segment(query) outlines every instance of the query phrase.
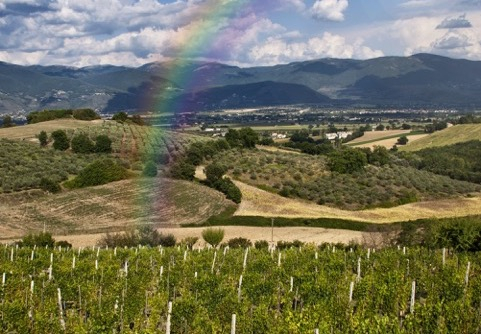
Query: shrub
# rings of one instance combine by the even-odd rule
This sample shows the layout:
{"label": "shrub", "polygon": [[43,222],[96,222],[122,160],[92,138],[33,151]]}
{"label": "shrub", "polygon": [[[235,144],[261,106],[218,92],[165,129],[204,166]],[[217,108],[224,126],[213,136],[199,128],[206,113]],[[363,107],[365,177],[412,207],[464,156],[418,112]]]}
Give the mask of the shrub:
{"label": "shrub", "polygon": [[90,109],[78,109],[73,111],[73,118],[80,120],[91,120],[100,119],[100,117],[94,110]]}
{"label": "shrub", "polygon": [[192,164],[184,160],[179,160],[171,166],[170,171],[171,176],[176,179],[188,180],[190,181],[194,179],[195,173],[195,166]]}
{"label": "shrub", "polygon": [[234,184],[230,178],[226,178],[224,179],[220,179],[212,185],[213,187],[214,188],[220,191],[226,195],[226,198],[232,200],[234,203],[238,204],[241,202],[242,198],[242,194],[239,188]]}
{"label": "shrub", "polygon": [[269,242],[265,240],[259,240],[255,241],[254,245],[256,249],[267,249],[269,246]]}
{"label": "shrub", "polygon": [[156,164],[152,161],[148,161],[145,165],[142,172],[142,175],[145,176],[150,177],[156,177],[158,172]]}
{"label": "shrub", "polygon": [[35,246],[40,247],[53,247],[55,243],[55,241],[52,236],[51,233],[46,232],[37,233],[37,234],[33,233],[29,234],[23,237],[22,239],[18,244],[22,247],[31,247]]}
{"label": "shrub", "polygon": [[53,132],[52,131],[51,137],[54,139],[53,146],[54,149],[63,151],[69,149],[70,145],[66,132],[63,130],[57,130]]}
{"label": "shrub", "polygon": [[114,120],[118,122],[123,122],[127,121],[128,118],[128,114],[125,112],[119,112],[117,113],[116,113],[112,116],[112,120]]}
{"label": "shrub", "polygon": [[238,237],[236,238],[230,239],[227,244],[231,248],[246,248],[252,246],[252,242],[248,239],[242,237]]}
{"label": "shrub", "polygon": [[100,153],[112,153],[112,140],[106,135],[98,135],[95,140],[96,141],[95,148],[95,152]]}
{"label": "shrub", "polygon": [[408,143],[409,139],[405,136],[400,136],[402,137],[399,137],[397,141],[397,145],[406,145]]}
{"label": "shrub", "polygon": [[46,132],[42,130],[38,136],[39,141],[41,146],[43,147],[47,146],[48,142],[48,136]]}
{"label": "shrub", "polygon": [[169,234],[165,235],[161,234],[159,235],[158,244],[164,247],[174,247],[176,244],[176,239],[174,235],[173,234]]}
{"label": "shrub", "polygon": [[67,241],[63,240],[56,242],[55,243],[55,247],[70,248],[72,248],[72,244]]}
{"label": "shrub", "polygon": [[367,159],[366,154],[362,151],[358,149],[342,149],[329,154],[328,164],[330,171],[337,172],[342,174],[347,173],[352,173],[363,170],[364,166],[368,163]]}
{"label": "shrub", "polygon": [[95,146],[94,144],[86,134],[81,133],[81,134],[76,135],[72,138],[71,143],[71,147],[73,152],[75,153],[79,153],[84,154],[93,153],[95,150]]}
{"label": "shrub", "polygon": [[187,237],[183,239],[183,243],[190,249],[192,249],[194,245],[199,239],[198,237]]}
{"label": "shrub", "polygon": [[97,160],[90,164],[82,170],[79,173],[75,179],[65,182],[65,186],[72,188],[80,188],[84,187],[100,185],[124,179],[128,177],[128,173],[126,169],[110,159],[100,159],[102,160]]}
{"label": "shrub", "polygon": [[59,184],[48,178],[44,177],[40,180],[40,182],[39,187],[44,191],[52,193],[57,193],[61,191],[61,188]]}
{"label": "shrub", "polygon": [[202,237],[206,243],[210,244],[212,247],[216,248],[222,241],[224,237],[224,230],[220,228],[208,228],[202,231]]}

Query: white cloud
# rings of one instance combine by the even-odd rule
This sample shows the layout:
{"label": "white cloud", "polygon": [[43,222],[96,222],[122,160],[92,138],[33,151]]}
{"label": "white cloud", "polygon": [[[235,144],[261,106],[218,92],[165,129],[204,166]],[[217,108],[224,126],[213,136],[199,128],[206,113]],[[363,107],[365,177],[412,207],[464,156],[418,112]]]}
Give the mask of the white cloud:
{"label": "white cloud", "polygon": [[473,43],[469,41],[469,37],[466,35],[454,32],[448,32],[448,33],[433,43],[433,49],[448,49],[465,48],[473,45]]}
{"label": "white cloud", "polygon": [[265,65],[270,65],[308,59],[324,58],[328,57],[333,58],[350,58],[363,59],[383,56],[383,52],[379,50],[374,50],[364,45],[363,39],[358,39],[350,44],[344,37],[327,32],[320,37],[314,37],[305,42],[287,42],[281,38],[270,38],[264,43],[254,46],[249,53],[249,59],[251,62],[258,63]]}
{"label": "white cloud", "polygon": [[435,28],[438,29],[450,29],[467,28],[471,28],[472,24],[466,18],[466,14],[465,14],[455,18],[446,18]]}
{"label": "white cloud", "polygon": [[316,1],[311,9],[311,13],[315,18],[323,20],[336,21],[344,21],[344,12],[348,7],[348,0],[316,0]]}

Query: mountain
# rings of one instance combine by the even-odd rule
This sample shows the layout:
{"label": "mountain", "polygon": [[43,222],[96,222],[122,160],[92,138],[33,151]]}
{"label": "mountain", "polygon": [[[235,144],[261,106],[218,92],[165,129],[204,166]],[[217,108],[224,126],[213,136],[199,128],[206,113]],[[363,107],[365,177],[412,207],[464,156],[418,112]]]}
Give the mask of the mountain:
{"label": "mountain", "polygon": [[105,112],[114,112],[119,110],[142,111],[155,109],[159,105],[174,107],[181,106],[184,111],[224,108],[236,108],[286,104],[309,104],[345,106],[359,105],[413,107],[446,107],[473,108],[481,106],[481,62],[449,58],[428,54],[418,54],[408,57],[384,57],[366,60],[333,59],[329,58],[273,66],[242,68],[218,63],[191,61],[176,61],[149,63],[137,68],[107,65],[78,68],[63,66],[21,66],[0,62],[0,113],[25,113],[35,110],[51,108],[69,108],[90,107]]}

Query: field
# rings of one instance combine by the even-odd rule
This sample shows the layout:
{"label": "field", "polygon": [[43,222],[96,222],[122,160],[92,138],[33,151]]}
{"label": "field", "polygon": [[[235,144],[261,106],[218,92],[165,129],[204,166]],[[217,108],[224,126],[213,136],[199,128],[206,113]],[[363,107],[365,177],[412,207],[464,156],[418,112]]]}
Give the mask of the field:
{"label": "field", "polygon": [[160,178],[156,179],[145,179],[125,180],[101,186],[71,191],[53,195],[47,195],[40,191],[34,190],[8,194],[0,194],[0,234],[2,238],[10,238],[19,237],[31,231],[40,231],[44,228],[55,235],[78,234],[112,231],[118,231],[128,229],[138,224],[152,224],[157,227],[170,227],[188,223],[200,223],[209,217],[220,213],[233,204],[225,199],[222,194],[204,186],[184,181]]}
{"label": "field", "polygon": [[349,142],[349,144],[358,144],[371,141],[377,141],[387,137],[391,137],[395,136],[400,137],[400,136],[409,134],[412,131],[408,130],[388,130],[384,131],[369,131],[365,132],[363,136],[357,138]]}
{"label": "field", "polygon": [[481,140],[481,124],[464,124],[462,125],[456,125],[445,129],[440,131],[435,132],[411,144],[409,144],[404,147],[400,147],[400,150],[407,151],[418,151],[422,149],[433,147],[437,147],[451,145],[456,143],[465,142],[473,140]]}
{"label": "field", "polygon": [[370,209],[359,211],[342,210],[322,205],[317,205],[311,202],[297,199],[287,198],[268,192],[241,182],[236,182],[243,195],[243,200],[235,214],[239,216],[256,216],[273,217],[296,218],[333,218],[374,223],[390,223],[427,218],[440,218],[461,217],[481,214],[481,196],[469,198],[461,198],[412,203],[389,208],[384,208]]}
{"label": "field", "polygon": [[[462,254],[454,252],[431,251],[421,248],[373,250],[325,245],[269,251],[265,249],[206,249],[193,251],[185,248],[85,249],[77,250],[3,247],[0,258],[3,275],[0,293],[1,330],[5,333],[110,333],[114,332],[229,333],[254,333],[297,334],[314,332],[340,334],[351,333],[477,333],[480,329],[481,259],[478,254]],[[231,321],[235,313],[236,322]]]}
{"label": "field", "polygon": [[[388,149],[392,148],[393,146],[397,144],[398,136],[395,136],[397,137],[381,139],[372,141],[364,142],[354,145],[349,145],[352,146],[362,148],[368,148],[372,149],[376,146],[382,146],[387,148]],[[427,134],[417,134],[409,135],[410,134],[406,135],[409,141],[407,145],[406,146],[412,145],[412,143],[429,135]]]}

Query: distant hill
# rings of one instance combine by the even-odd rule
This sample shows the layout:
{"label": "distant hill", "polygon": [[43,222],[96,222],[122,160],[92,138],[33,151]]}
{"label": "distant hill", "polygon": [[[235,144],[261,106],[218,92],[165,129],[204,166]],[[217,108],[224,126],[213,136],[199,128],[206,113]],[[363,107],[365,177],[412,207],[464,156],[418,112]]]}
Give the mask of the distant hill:
{"label": "distant hill", "polygon": [[428,148],[445,146],[463,142],[467,142],[473,140],[481,140],[481,124],[459,124],[433,133],[427,136],[417,140],[405,146],[399,148],[404,151],[417,151]]}
{"label": "distant hill", "polygon": [[274,66],[242,68],[223,64],[192,61],[175,61],[150,63],[137,68],[110,65],[79,68],[60,66],[21,66],[0,62],[0,113],[24,113],[35,110],[53,108],[72,108],[91,107],[103,112],[152,110],[159,104],[174,106],[181,104],[183,110],[193,111],[226,107],[246,107],[285,104],[314,103],[322,105],[352,106],[359,105],[402,107],[446,107],[475,108],[481,106],[481,62],[449,58],[428,54],[419,54],[408,57],[384,57],[366,60],[330,59],[321,59]]}

